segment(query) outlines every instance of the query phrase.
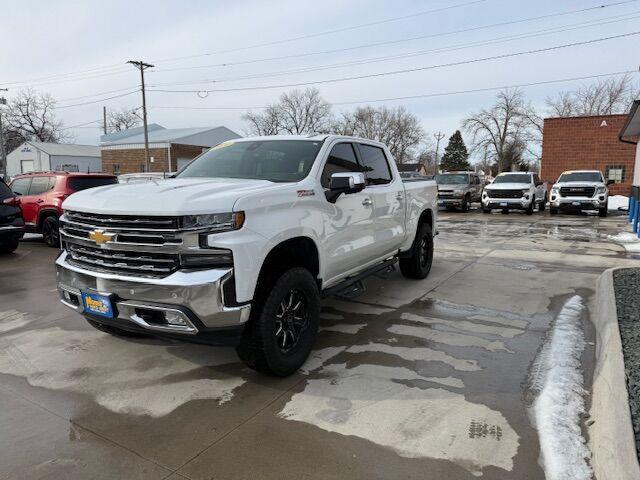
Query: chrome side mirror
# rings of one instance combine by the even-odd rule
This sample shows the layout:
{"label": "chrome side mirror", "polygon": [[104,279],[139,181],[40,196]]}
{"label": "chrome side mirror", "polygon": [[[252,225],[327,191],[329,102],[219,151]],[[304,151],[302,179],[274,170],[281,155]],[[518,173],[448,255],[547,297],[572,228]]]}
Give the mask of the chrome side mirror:
{"label": "chrome side mirror", "polygon": [[330,182],[330,187],[328,191],[326,191],[326,198],[331,203],[335,203],[341,194],[348,194],[357,193],[363,190],[366,185],[364,173],[360,172],[339,172],[331,175]]}

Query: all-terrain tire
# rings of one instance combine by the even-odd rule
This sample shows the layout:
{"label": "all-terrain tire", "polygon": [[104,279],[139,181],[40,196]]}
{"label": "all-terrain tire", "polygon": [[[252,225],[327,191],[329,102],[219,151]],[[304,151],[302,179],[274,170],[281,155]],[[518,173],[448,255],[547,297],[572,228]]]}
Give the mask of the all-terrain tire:
{"label": "all-terrain tire", "polygon": [[427,277],[431,269],[433,258],[433,236],[431,226],[425,222],[419,228],[410,251],[410,256],[400,258],[399,263],[401,272],[406,278],[417,279],[423,279]]}
{"label": "all-terrain tire", "polygon": [[535,201],[535,196],[534,196],[531,201],[529,207],[525,210],[526,215],[531,215],[534,213]]}
{"label": "all-terrain tire", "polygon": [[[282,377],[293,374],[303,365],[311,351],[316,339],[319,324],[320,300],[317,284],[312,274],[306,268],[296,267],[285,272],[271,284],[264,287],[271,291],[258,292],[258,303],[252,306],[251,316],[237,350],[239,357],[251,368],[260,372]],[[295,313],[280,314],[289,298],[299,298],[304,302],[304,312],[297,317]],[[301,328],[296,335],[297,339],[294,344],[287,346],[285,330],[290,327],[292,332],[295,325]],[[293,318],[283,318],[293,314]],[[304,318],[301,322],[298,318]]]}
{"label": "all-terrain tire", "polygon": [[467,193],[467,195],[465,195],[461,204],[461,211],[464,212],[468,212],[470,209],[470,197]]}
{"label": "all-terrain tire", "polygon": [[543,200],[539,205],[539,212],[544,212],[546,208],[546,204],[548,199],[546,192],[543,199]]}
{"label": "all-terrain tire", "polygon": [[598,212],[599,217],[607,217],[608,213],[608,199],[604,207],[599,209]]}
{"label": "all-terrain tire", "polygon": [[59,247],[60,243],[59,232],[59,223],[57,217],[51,216],[46,218],[45,219],[42,226],[43,241],[50,247],[55,248]]}
{"label": "all-terrain tire", "polygon": [[557,215],[558,213],[558,209],[553,207],[550,207],[549,210],[550,215]]}

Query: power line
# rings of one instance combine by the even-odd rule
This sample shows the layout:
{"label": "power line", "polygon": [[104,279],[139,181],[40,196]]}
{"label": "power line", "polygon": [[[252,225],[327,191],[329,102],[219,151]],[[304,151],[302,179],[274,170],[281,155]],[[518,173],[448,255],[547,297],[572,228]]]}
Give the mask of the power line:
{"label": "power line", "polygon": [[[153,73],[161,72],[176,71],[192,69],[199,69],[215,67],[223,67],[294,58],[344,52],[359,49],[376,47],[408,42],[412,41],[451,35],[492,28],[505,26],[580,13],[637,2],[639,0],[629,0],[613,3],[555,13],[515,20],[477,26],[454,30],[404,38],[395,40],[365,44],[349,47],[311,52],[270,57],[239,61],[234,61],[215,64],[185,67],[164,68],[152,70]],[[213,53],[197,55],[198,56],[212,55],[219,52],[211,52]],[[184,57],[191,58],[195,56]]]}
{"label": "power line", "polygon": [[[405,96],[338,102],[327,102],[334,106],[349,105],[368,103],[375,103],[414,99],[451,96],[455,95],[493,91],[497,91],[506,89],[521,88],[551,84],[594,79],[599,78],[633,74],[638,73],[637,70],[622,71],[566,78],[516,84],[511,84],[473,89],[462,90]],[[226,107],[211,107],[163,106],[153,106],[148,108],[157,109],[196,110],[240,110],[263,109],[268,106]]]}
{"label": "power line", "polygon": [[[86,122],[79,124],[70,126],[62,128],[61,130],[68,130],[76,128],[80,128],[96,123],[101,122],[101,120],[96,120],[92,121]],[[94,127],[91,128],[93,128],[100,127],[98,126]]]}
{"label": "power line", "polygon": [[[582,28],[597,26],[640,18],[640,15],[632,16],[628,14],[623,14],[600,20],[593,20],[528,32],[483,40],[441,47],[435,49],[414,51],[401,54],[384,56],[333,64],[263,73],[213,80],[209,79],[194,81],[188,81],[156,83],[156,87],[176,85],[194,85],[206,83],[219,83],[242,80],[273,77],[352,66],[383,62],[425,55],[431,53],[442,53],[480,46],[493,45],[510,41],[536,37],[545,35],[570,31]],[[640,13],[639,10],[631,13]]]}
{"label": "power line", "polygon": [[286,88],[313,85],[333,83],[371,78],[375,78],[393,75],[464,65],[531,54],[547,52],[576,46],[592,44],[610,40],[634,36],[640,34],[640,31],[636,31],[618,35],[605,37],[584,41],[564,44],[548,47],[472,59],[461,61],[404,69],[391,71],[321,80],[274,85],[266,85],[247,87],[240,87],[224,89],[190,90],[177,90],[151,89],[148,91],[167,93],[196,93],[200,94],[204,93],[223,92],[248,91],[281,88]]}
{"label": "power line", "polygon": [[63,102],[82,99],[87,98],[115,93],[132,90],[133,89],[138,89],[138,86],[130,86],[128,87],[114,90],[95,93],[82,96],[72,97],[56,100],[59,102]]}
{"label": "power line", "polygon": [[[386,19],[331,30],[273,41],[233,48],[191,55],[154,60],[157,62],[167,62],[185,59],[202,57],[226,53],[232,53],[262,47],[278,45],[306,39],[319,37],[372,26],[393,22],[437,12],[445,11],[485,2],[488,0],[475,0],[444,7],[438,8]],[[621,4],[626,2],[617,2]],[[636,0],[627,0],[630,1],[638,1]]]}
{"label": "power line", "polygon": [[117,68],[111,67],[107,68],[105,67],[102,72],[98,69],[93,69],[96,71],[87,71],[84,73],[76,73],[58,74],[50,76],[40,77],[37,79],[9,82],[2,83],[2,85],[13,85],[13,88],[46,85],[96,78],[124,73],[128,69],[124,68],[121,63]]}
{"label": "power line", "polygon": [[109,97],[103,98],[93,101],[85,102],[69,105],[57,106],[54,108],[59,109],[70,108],[98,103],[117,98],[128,96],[139,92],[139,89],[126,93]]}

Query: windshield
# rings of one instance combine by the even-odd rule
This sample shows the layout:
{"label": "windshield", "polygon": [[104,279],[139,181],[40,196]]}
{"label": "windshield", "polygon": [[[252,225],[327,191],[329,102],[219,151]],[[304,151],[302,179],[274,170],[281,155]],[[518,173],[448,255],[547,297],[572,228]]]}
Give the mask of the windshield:
{"label": "windshield", "polygon": [[436,182],[439,184],[468,184],[469,182],[468,178],[469,178],[467,174],[441,174],[436,176]]}
{"label": "windshield", "polygon": [[197,158],[178,174],[176,178],[207,177],[254,179],[266,180],[274,182],[296,182],[306,178],[322,145],[322,141],[300,140],[263,140],[237,142],[229,141],[214,147]]}
{"label": "windshield", "polygon": [[515,173],[506,174],[497,176],[493,182],[493,183],[497,184],[502,183],[522,183],[526,184],[531,183],[531,177],[529,174]]}
{"label": "windshield", "polygon": [[598,172],[574,172],[562,174],[558,180],[558,182],[577,182],[581,181],[592,182],[601,182],[602,180],[601,174]]}

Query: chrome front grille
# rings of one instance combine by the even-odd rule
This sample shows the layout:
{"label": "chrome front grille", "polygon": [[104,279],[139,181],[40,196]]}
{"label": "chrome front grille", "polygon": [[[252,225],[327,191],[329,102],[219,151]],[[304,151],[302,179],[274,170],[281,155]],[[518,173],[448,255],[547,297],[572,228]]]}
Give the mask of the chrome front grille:
{"label": "chrome front grille", "polygon": [[67,240],[64,245],[69,255],[68,259],[70,263],[87,269],[120,274],[155,277],[168,275],[178,270],[180,263],[178,254],[138,253],[139,252],[110,250],[72,243]]}
{"label": "chrome front grille", "polygon": [[592,198],[595,192],[595,187],[560,187],[560,195],[563,197],[587,197]]}
{"label": "chrome front grille", "polygon": [[488,189],[487,192],[489,198],[508,199],[519,199],[523,197],[523,189],[512,189],[504,190],[492,189]]}
{"label": "chrome front grille", "polygon": [[78,212],[66,211],[60,220],[60,232],[63,248],[67,250],[69,262],[84,269],[130,276],[151,277],[164,277],[180,269],[180,255],[186,251],[192,251],[198,248],[198,234],[179,230],[180,219],[176,217],[164,217],[108,215],[92,214]]}

